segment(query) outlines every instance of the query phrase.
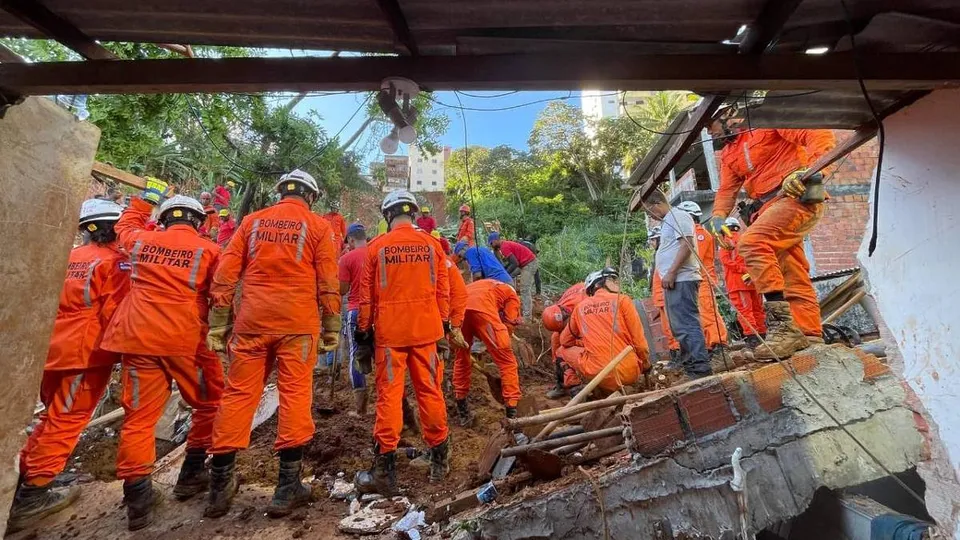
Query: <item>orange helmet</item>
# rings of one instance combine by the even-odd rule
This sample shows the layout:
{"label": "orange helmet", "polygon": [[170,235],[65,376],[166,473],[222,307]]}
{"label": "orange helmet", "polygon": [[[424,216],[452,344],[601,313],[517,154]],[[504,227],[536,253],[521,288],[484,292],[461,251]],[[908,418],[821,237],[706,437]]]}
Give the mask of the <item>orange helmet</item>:
{"label": "orange helmet", "polygon": [[568,314],[560,306],[555,304],[545,308],[542,314],[542,322],[544,327],[550,331],[554,332],[558,332],[562,331],[565,325]]}
{"label": "orange helmet", "polygon": [[459,208],[459,212],[471,213],[471,209],[469,205],[464,204]]}

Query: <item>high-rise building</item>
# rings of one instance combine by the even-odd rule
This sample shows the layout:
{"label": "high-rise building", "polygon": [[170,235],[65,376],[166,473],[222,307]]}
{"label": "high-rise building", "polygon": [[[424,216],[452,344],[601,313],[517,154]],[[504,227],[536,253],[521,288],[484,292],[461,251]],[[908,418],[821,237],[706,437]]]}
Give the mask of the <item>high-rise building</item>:
{"label": "high-rise building", "polygon": [[436,154],[430,154],[418,146],[412,144],[409,148],[410,178],[409,189],[414,192],[442,192],[445,188],[445,163],[449,156],[451,151],[450,147],[445,147]]}

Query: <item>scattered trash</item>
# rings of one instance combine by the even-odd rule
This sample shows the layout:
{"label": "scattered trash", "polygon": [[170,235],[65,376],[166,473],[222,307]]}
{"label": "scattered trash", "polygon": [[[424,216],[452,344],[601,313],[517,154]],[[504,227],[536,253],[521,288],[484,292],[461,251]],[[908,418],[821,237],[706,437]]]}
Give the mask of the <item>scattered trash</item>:
{"label": "scattered trash", "polygon": [[420,527],[427,527],[424,519],[425,513],[411,508],[409,512],[398,521],[392,525],[391,529],[405,535],[411,540],[420,540],[421,536],[419,530]]}
{"label": "scattered trash", "polygon": [[344,533],[365,535],[370,534],[376,534],[386,529],[393,523],[406,514],[411,506],[407,497],[393,497],[393,498],[376,501],[371,503],[359,511],[342,519],[337,528]]}

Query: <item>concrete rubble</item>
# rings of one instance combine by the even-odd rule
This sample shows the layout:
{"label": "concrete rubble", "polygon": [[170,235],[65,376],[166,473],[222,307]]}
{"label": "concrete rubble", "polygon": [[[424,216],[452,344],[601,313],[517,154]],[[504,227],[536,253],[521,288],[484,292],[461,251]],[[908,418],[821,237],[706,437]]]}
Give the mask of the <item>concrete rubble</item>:
{"label": "concrete rubble", "polygon": [[[752,370],[729,372],[653,393],[644,400],[626,405],[621,415],[624,437],[633,457],[628,464],[594,474],[605,512],[601,513],[595,487],[588,482],[557,481],[557,487],[539,486],[477,513],[453,519],[484,538],[503,540],[525,538],[603,538],[605,526],[610,538],[732,538],[740,533],[741,511],[736,494],[728,484],[732,478],[731,457],[738,447],[742,449],[741,464],[746,473],[746,524],[751,534],[804,512],[819,487],[834,489],[855,485],[888,475],[863,449],[828,416],[824,407],[893,474],[914,467],[927,454],[926,442],[918,428],[915,413],[904,405],[905,393],[901,383],[877,358],[839,346],[814,346],[786,362],[797,375],[795,381],[781,364],[768,364]],[[803,390],[802,385],[822,404],[823,409]]]}

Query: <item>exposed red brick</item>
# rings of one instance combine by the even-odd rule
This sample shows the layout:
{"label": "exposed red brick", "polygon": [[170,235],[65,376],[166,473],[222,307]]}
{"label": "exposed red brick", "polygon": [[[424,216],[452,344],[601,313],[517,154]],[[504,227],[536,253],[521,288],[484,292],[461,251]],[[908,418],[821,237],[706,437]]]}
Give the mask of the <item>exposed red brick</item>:
{"label": "exposed red brick", "polygon": [[799,353],[791,357],[788,362],[797,374],[804,374],[810,372],[816,367],[818,363],[815,357],[810,354]]}
{"label": "exposed red brick", "polygon": [[758,404],[767,412],[773,412],[782,407],[782,385],[790,376],[782,366],[778,363],[774,363],[753,371],[751,374],[751,380]]}
{"label": "exposed red brick", "polygon": [[626,416],[632,430],[634,442],[634,446],[631,450],[642,455],[655,455],[674,445],[677,441],[683,441],[686,437],[672,396],[664,395],[649,401],[642,402],[626,411]]}
{"label": "exposed red brick", "polygon": [[716,379],[713,383],[699,389],[684,393],[678,396],[678,402],[681,412],[684,416],[689,427],[696,437],[702,437],[734,425],[737,421],[730,408],[727,398],[720,380]]}
{"label": "exposed red brick", "polygon": [[889,366],[882,362],[875,356],[867,353],[854,347],[854,352],[858,358],[862,361],[864,374],[863,376],[863,380],[870,380],[883,375],[890,373]]}
{"label": "exposed red brick", "polygon": [[720,382],[726,394],[731,405],[734,416],[741,418],[749,413],[744,394],[741,385],[750,386],[749,373],[743,372],[733,372],[720,374]]}

